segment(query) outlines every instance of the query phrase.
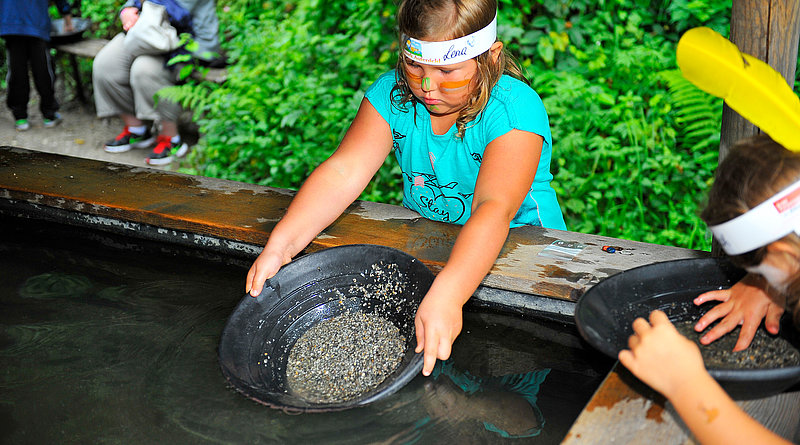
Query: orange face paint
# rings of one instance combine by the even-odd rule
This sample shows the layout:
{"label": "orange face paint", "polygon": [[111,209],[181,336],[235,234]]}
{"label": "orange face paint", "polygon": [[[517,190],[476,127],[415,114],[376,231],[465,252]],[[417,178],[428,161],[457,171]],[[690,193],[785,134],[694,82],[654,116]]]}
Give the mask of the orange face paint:
{"label": "orange face paint", "polygon": [[470,82],[472,78],[468,78],[460,81],[447,81],[439,83],[439,87],[445,92],[453,92],[453,91],[465,88]]}
{"label": "orange face paint", "polygon": [[[465,88],[470,83],[472,78],[468,78],[460,81],[447,81],[439,83],[439,87],[444,93],[451,92]],[[423,81],[427,79],[429,83],[427,76],[425,79],[420,76],[415,75],[406,68],[406,76],[409,82],[413,83],[415,85],[419,84],[420,88],[424,87],[423,86]]]}

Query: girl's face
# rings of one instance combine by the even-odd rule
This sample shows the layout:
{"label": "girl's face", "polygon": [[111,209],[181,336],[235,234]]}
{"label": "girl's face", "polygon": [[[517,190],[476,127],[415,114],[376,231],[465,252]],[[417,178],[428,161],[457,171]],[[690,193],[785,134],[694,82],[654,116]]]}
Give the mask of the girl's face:
{"label": "girl's face", "polygon": [[450,65],[438,66],[421,64],[404,57],[404,64],[405,74],[410,88],[413,95],[424,104],[431,114],[439,116],[449,115],[460,111],[467,103],[475,87],[475,78],[477,71],[477,62],[473,59]]}

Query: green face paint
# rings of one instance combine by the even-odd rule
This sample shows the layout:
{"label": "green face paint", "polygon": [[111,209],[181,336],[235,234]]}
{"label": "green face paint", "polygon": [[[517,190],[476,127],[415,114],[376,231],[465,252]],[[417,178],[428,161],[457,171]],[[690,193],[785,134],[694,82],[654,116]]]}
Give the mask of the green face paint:
{"label": "green face paint", "polygon": [[422,88],[425,89],[430,89],[431,85],[431,80],[429,77],[425,77],[422,81]]}

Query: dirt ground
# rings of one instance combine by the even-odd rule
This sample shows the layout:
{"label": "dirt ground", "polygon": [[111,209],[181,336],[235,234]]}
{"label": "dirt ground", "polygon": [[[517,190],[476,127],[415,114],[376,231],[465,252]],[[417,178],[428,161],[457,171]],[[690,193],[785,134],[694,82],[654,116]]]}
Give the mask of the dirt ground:
{"label": "dirt ground", "polygon": [[0,144],[45,152],[58,153],[66,155],[164,170],[178,170],[183,159],[175,160],[167,166],[149,166],[143,162],[151,149],[134,149],[124,153],[106,153],[103,149],[103,144],[117,135],[123,129],[123,122],[118,118],[109,118],[101,119],[96,117],[92,98],[88,98],[89,103],[83,104],[76,97],[75,93],[64,91],[64,84],[59,79],[56,86],[58,100],[61,105],[60,111],[64,122],[52,128],[44,128],[42,124],[42,116],[38,108],[39,98],[35,88],[31,84],[31,96],[28,108],[31,129],[21,132],[15,130],[13,116],[6,104],[6,90],[0,91]]}

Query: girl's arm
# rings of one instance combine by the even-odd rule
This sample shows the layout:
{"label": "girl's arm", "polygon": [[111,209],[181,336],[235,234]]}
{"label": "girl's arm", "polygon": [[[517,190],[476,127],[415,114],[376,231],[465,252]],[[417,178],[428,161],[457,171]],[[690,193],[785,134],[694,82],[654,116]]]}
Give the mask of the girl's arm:
{"label": "girl's arm", "polygon": [[634,333],[629,340],[630,349],[619,352],[619,361],[641,380],[665,396],[673,405],[680,416],[701,444],[727,444],[736,443],[759,444],[788,444],[786,441],[757,422],[743,411],[705,370],[702,357],[697,346],[678,332],[662,311],[652,311],[649,323],[641,317],[633,322]]}
{"label": "girl's arm", "polygon": [[246,281],[246,291],[253,296],[259,296],[266,279],[271,277],[305,247],[323,230],[336,220],[343,212],[360,194],[383,163],[392,146],[392,138],[388,124],[368,101],[364,99],[355,118],[336,151],[312,172],[293,199],[286,213],[273,230],[264,249],[249,270]]}
{"label": "girl's arm", "polygon": [[446,265],[434,280],[431,288],[420,305],[415,318],[417,341],[417,352],[424,350],[423,375],[429,375],[432,371],[437,358],[444,360],[449,357],[453,341],[459,335],[462,325],[462,307],[475,291],[485,276],[491,269],[508,235],[510,223],[519,209],[533,182],[541,154],[543,138],[536,134],[519,130],[514,130],[496,139],[486,147],[476,184],[470,217],[461,229]]}

